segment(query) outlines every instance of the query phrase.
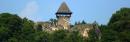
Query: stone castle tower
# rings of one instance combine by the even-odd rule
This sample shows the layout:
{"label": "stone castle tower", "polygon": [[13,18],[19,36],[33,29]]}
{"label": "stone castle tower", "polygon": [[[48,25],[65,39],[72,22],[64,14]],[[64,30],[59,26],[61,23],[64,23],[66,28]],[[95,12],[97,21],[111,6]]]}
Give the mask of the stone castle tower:
{"label": "stone castle tower", "polygon": [[56,16],[58,20],[58,24],[57,22],[58,25],[63,27],[65,29],[69,29],[70,28],[70,24],[69,21],[72,13],[69,9],[66,3],[64,2],[63,2],[56,13]]}

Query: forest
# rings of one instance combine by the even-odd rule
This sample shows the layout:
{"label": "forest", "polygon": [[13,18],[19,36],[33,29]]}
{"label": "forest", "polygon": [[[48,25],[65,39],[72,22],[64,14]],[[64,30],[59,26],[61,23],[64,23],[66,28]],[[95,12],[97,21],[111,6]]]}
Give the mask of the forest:
{"label": "forest", "polygon": [[[108,23],[104,25],[105,24],[98,25],[99,28],[101,32],[101,39],[98,39],[96,36],[96,32],[95,34],[94,30],[91,30],[89,33],[89,38],[85,38],[80,35],[78,31],[69,32],[68,30],[61,30],[55,31],[51,33],[49,33],[45,31],[39,30],[41,29],[36,29],[34,28],[35,22],[26,18],[22,18],[15,14],[7,13],[0,13],[0,42],[130,42],[130,8],[123,7],[125,8],[120,8],[120,10],[118,10],[114,13],[112,15]],[[86,23],[84,22],[82,23],[80,24],[82,24]],[[75,26],[74,24],[73,26]]]}

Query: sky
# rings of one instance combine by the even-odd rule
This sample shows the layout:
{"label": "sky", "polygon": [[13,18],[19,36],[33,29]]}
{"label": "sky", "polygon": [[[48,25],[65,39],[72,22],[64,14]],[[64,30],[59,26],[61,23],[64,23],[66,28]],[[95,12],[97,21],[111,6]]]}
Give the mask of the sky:
{"label": "sky", "polygon": [[97,23],[102,24],[107,24],[109,21],[113,13],[114,13],[118,10],[120,10],[120,8],[126,7],[130,8],[130,0],[0,0],[0,13],[2,13],[7,12],[12,14],[16,14],[23,18],[24,17],[25,17],[36,22],[41,21],[47,21],[52,18],[56,19],[55,13],[56,13],[62,2],[66,2],[66,3],[71,11],[73,12],[72,17],[70,19],[71,24],[75,24],[73,23],[84,20],[85,21],[88,23],[94,23],[92,22],[97,21]]}

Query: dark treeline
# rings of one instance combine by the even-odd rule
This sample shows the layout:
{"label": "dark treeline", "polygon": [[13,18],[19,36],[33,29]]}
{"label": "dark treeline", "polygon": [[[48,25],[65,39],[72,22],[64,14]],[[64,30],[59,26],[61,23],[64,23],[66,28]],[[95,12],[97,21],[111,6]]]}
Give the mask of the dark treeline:
{"label": "dark treeline", "polygon": [[78,31],[68,32],[70,31],[65,30],[61,30],[55,31],[52,33],[50,33],[37,29],[34,28],[34,22],[30,20],[26,19],[28,18],[23,18],[23,19],[16,15],[15,15],[8,13],[1,13],[0,16],[0,42],[83,42],[83,37],[82,39],[81,35],[79,35]]}
{"label": "dark treeline", "polygon": [[[114,13],[109,21],[107,25],[98,25],[99,29],[100,27],[101,34],[101,38],[97,38],[96,34],[94,30],[90,30],[89,34],[89,38],[86,38],[82,37],[78,31],[74,31],[70,32],[67,30],[61,30],[55,31],[50,33],[45,31],[35,29],[34,27],[35,23],[32,21],[26,18],[21,18],[18,16],[13,14],[7,13],[1,13],[0,16],[0,42],[130,42],[130,8],[121,8],[121,9]],[[86,24],[84,20],[81,24]],[[74,24],[73,26],[75,26]]]}

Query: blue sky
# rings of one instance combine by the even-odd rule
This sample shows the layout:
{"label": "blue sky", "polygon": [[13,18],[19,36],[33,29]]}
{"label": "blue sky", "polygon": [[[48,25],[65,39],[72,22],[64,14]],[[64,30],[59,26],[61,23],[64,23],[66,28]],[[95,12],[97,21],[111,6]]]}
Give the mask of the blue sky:
{"label": "blue sky", "polygon": [[112,14],[118,10],[123,7],[130,7],[130,0],[0,0],[0,13],[6,12],[19,15],[21,17],[27,17],[27,18],[36,22],[39,21],[47,21],[51,18],[56,18],[55,15],[55,14],[57,11],[62,2],[65,1],[70,9],[73,13],[71,18],[71,22],[72,24],[76,22],[76,21],[80,21],[84,20],[88,23],[92,23],[92,22],[96,21],[100,24],[107,24]]}

